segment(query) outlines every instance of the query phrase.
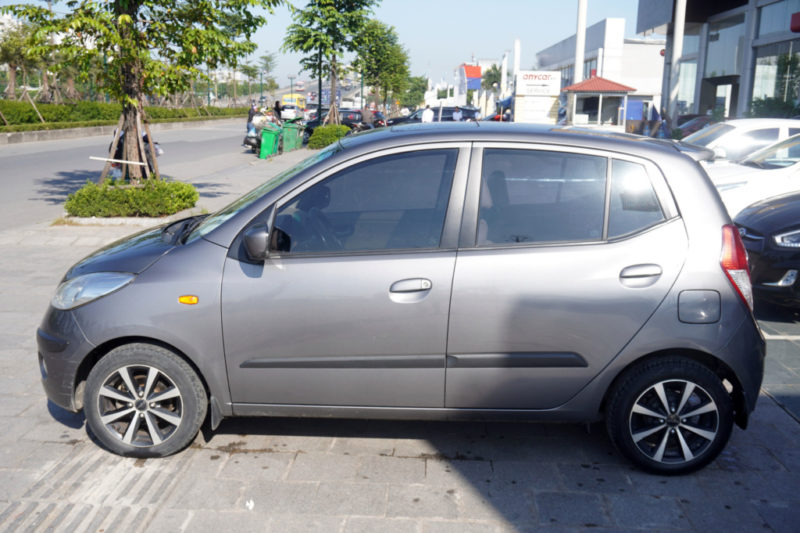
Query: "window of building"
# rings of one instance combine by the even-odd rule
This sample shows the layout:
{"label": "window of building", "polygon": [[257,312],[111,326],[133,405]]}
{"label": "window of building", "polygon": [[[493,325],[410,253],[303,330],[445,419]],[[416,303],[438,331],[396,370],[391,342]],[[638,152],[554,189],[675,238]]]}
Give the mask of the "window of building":
{"label": "window of building", "polygon": [[378,251],[400,249],[434,248],[439,246],[458,152],[457,148],[419,151],[376,158],[350,167],[300,193],[279,209],[276,215],[274,248],[283,252],[311,253],[353,251]]}
{"label": "window of building", "polygon": [[753,101],[769,98],[777,99],[790,105],[794,105],[800,97],[798,90],[800,86],[800,40],[794,40],[756,48],[756,62],[754,76],[753,94],[752,95]]}
{"label": "window of building", "polygon": [[603,234],[607,158],[564,152],[512,149],[486,149],[484,153],[477,244],[481,246],[512,243],[573,242],[600,240]]}
{"label": "window of building", "polygon": [[714,77],[736,75],[740,75],[744,52],[747,45],[745,34],[745,15],[741,14],[722,21],[711,23],[709,27],[705,72],[704,77]]}
{"label": "window of building", "polygon": [[682,51],[682,57],[691,56],[697,54],[699,51],[700,37],[700,33],[702,29],[702,24],[694,23],[686,23],[684,31],[684,35]]}
{"label": "window of building", "polygon": [[597,59],[596,58],[584,61],[584,70],[583,79],[586,80],[592,78],[592,70],[597,76]]}
{"label": "window of building", "polygon": [[677,103],[679,113],[684,114],[691,113],[694,105],[695,88],[695,84],[697,69],[697,60],[688,60],[680,61],[679,68],[678,99]]}
{"label": "window of building", "polygon": [[790,31],[790,19],[792,14],[800,11],[800,0],[782,0],[759,8],[759,18],[758,37],[776,33],[782,33]]}

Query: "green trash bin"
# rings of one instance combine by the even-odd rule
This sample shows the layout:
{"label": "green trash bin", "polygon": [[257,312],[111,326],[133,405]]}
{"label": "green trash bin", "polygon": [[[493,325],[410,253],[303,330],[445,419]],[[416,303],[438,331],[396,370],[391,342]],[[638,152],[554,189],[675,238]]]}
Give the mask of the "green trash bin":
{"label": "green trash bin", "polygon": [[285,152],[297,149],[302,147],[303,135],[303,126],[292,122],[284,122],[282,136],[283,134],[283,151]]}
{"label": "green trash bin", "polygon": [[265,125],[261,132],[262,139],[261,144],[259,158],[261,159],[265,159],[269,156],[274,155],[278,152],[278,146],[281,133],[281,128],[271,124],[265,124]]}

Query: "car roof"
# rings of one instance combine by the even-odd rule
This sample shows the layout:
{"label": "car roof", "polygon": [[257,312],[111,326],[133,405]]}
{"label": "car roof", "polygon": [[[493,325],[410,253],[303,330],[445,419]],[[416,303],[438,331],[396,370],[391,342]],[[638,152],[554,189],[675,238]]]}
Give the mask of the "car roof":
{"label": "car roof", "polygon": [[449,122],[426,124],[402,124],[351,135],[340,141],[341,147],[358,149],[358,147],[381,148],[379,145],[393,146],[399,143],[406,144],[432,142],[469,142],[492,141],[539,143],[600,149],[628,153],[660,152],[674,155],[681,152],[696,160],[704,160],[713,158],[713,151],[705,148],[669,140],[664,140],[638,135],[593,129],[534,124],[481,122]]}
{"label": "car roof", "polygon": [[747,129],[769,126],[780,126],[782,125],[800,127],[800,120],[783,118],[745,118],[741,119],[736,119],[725,121],[724,124],[728,124],[738,128],[749,128]]}

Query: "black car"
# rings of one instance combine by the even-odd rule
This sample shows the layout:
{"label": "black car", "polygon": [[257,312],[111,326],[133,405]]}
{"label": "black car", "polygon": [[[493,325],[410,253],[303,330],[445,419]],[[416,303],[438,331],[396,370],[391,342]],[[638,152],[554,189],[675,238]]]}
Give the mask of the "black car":
{"label": "black car", "polygon": [[794,192],[758,202],[742,210],[735,219],[749,256],[752,282],[756,298],[782,305],[800,307],[800,231],[800,192]]}
{"label": "black car", "polygon": [[[342,125],[346,125],[352,129],[360,129],[363,122],[361,110],[345,109],[339,109],[340,120]],[[316,128],[320,126],[321,121],[317,116],[313,116],[305,125],[304,138],[307,141],[313,133]],[[386,119],[382,113],[373,111],[373,127],[379,127],[386,126]],[[328,113],[328,109],[323,108],[322,120],[324,120]]]}
{"label": "black car", "polygon": [[[406,117],[398,117],[390,118],[387,122],[387,126],[397,125],[407,123],[420,123],[424,108],[420,108]],[[453,114],[455,107],[446,106],[441,108],[441,120],[440,117],[440,108],[431,108],[434,112],[434,122],[443,121],[453,121]],[[478,109],[470,107],[459,107],[462,113],[462,121],[469,121],[478,120]]]}

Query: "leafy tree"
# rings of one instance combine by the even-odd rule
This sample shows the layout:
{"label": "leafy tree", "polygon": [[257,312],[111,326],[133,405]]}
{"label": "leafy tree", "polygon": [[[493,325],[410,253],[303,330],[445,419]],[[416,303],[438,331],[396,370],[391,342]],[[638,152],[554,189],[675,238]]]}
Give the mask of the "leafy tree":
{"label": "leafy tree", "polygon": [[493,90],[495,82],[499,86],[501,82],[502,78],[502,73],[501,69],[497,64],[493,64],[490,68],[483,72],[481,85],[483,89],[488,90]]}
{"label": "leafy tree", "polygon": [[[104,58],[107,67],[100,73],[104,90],[122,104],[121,128],[124,133],[123,160],[145,162],[145,154],[141,133],[143,95],[165,95],[188,90],[196,78],[207,78],[202,69],[211,69],[230,64],[253,51],[256,46],[250,39],[255,30],[266,22],[265,17],[254,13],[259,6],[270,10],[283,0],[223,0],[191,2],[177,2],[169,0],[67,0],[67,14],[52,12],[44,7],[28,4],[13,5],[2,9],[32,23],[38,28],[36,33],[37,43],[28,51],[32,56],[42,57],[54,50],[61,51],[64,62],[76,64],[83,74],[97,58]],[[126,164],[128,175],[135,180],[141,179],[141,166]],[[51,41],[52,35],[58,35],[60,39]]]}
{"label": "leafy tree", "polygon": [[382,102],[385,106],[391,94],[401,94],[408,85],[409,69],[408,65],[409,61],[407,53],[400,43],[394,28],[376,20],[370,20],[356,39],[358,57],[354,63],[354,67],[363,74],[365,83],[375,87],[380,93]]}
{"label": "leafy tree", "polygon": [[306,54],[301,61],[302,69],[311,72],[319,81],[319,106],[321,111],[322,80],[327,71],[331,82],[331,107],[326,120],[335,124],[340,122],[335,100],[338,76],[341,60],[345,52],[354,52],[357,46],[356,38],[363,30],[368,21],[368,16],[373,6],[377,4],[378,0],[310,0],[304,9],[295,9],[293,13],[293,23],[288,27],[282,50]]}
{"label": "leafy tree", "polygon": [[6,64],[8,67],[8,84],[5,90],[5,97],[11,100],[16,100],[16,89],[18,69],[24,68],[27,60],[26,54],[26,50],[31,44],[31,27],[22,23],[14,24],[10,23],[0,28],[0,64]]}
{"label": "leafy tree", "polygon": [[424,101],[424,96],[428,86],[427,78],[423,76],[408,77],[408,84],[407,88],[400,98],[401,105],[405,107],[414,107],[420,104]]}
{"label": "leafy tree", "polygon": [[277,64],[277,60],[274,53],[266,53],[259,57],[259,68],[263,74],[263,84],[267,91],[271,93],[275,91],[279,88],[278,82],[273,75],[274,70]]}
{"label": "leafy tree", "polygon": [[244,64],[240,65],[239,69],[241,73],[245,76],[247,80],[248,92],[248,100],[252,102],[252,83],[258,78],[259,72],[259,68],[249,63]]}

